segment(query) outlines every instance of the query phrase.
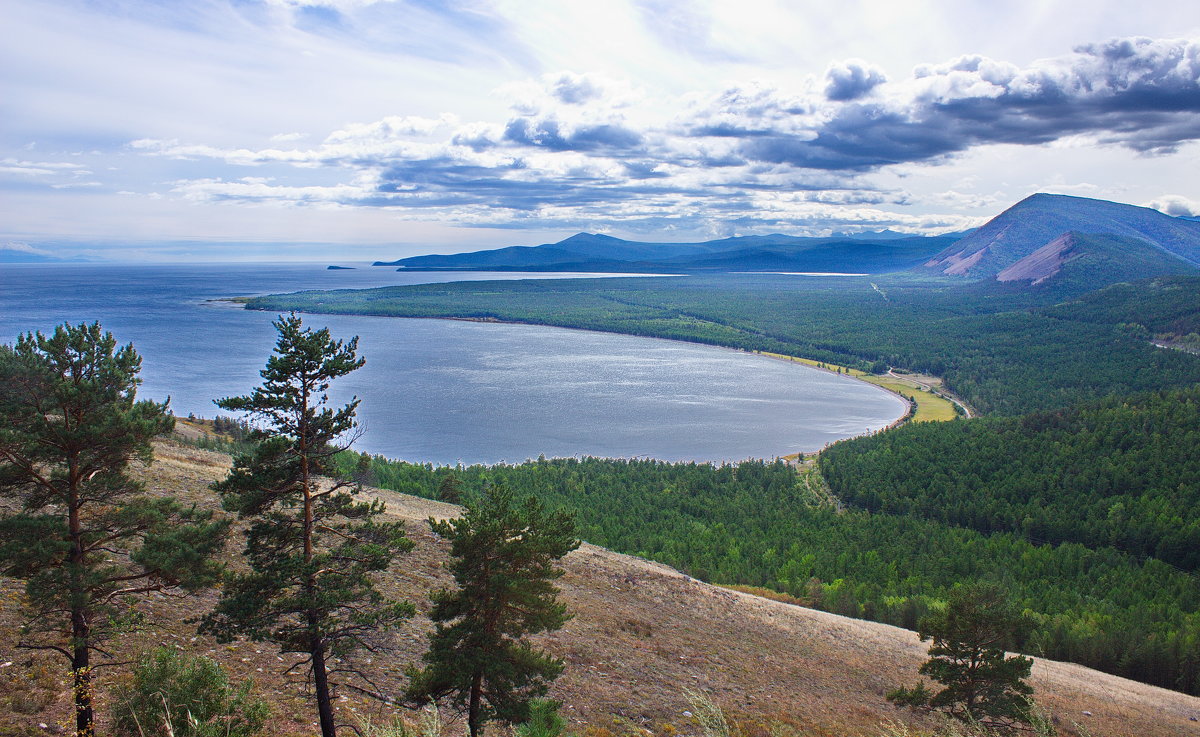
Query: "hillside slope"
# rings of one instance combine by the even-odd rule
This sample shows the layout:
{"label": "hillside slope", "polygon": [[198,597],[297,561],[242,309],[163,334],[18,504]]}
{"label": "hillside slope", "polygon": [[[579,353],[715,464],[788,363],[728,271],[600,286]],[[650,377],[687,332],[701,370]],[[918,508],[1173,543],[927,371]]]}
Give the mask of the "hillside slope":
{"label": "hillside slope", "polygon": [[[988,280],[1002,274],[1002,280],[1018,278],[1028,274],[1037,279],[1053,275],[1037,267],[1063,263],[1072,255],[1095,253],[1107,258],[1120,259],[1123,251],[1140,264],[1165,257],[1175,272],[1200,267],[1200,223],[1169,216],[1152,209],[1102,200],[1038,193],[1020,201],[969,235],[950,246],[924,264],[924,270],[946,275]],[[1069,233],[1110,236],[1106,244],[1096,247],[1084,242],[1064,243],[1057,241]],[[1011,268],[1028,257],[1029,261],[1021,267]],[[1143,252],[1148,247],[1156,256]],[[1074,246],[1074,254],[1067,253]]]}
{"label": "hillside slope", "polygon": [[[699,731],[688,717],[684,689],[700,690],[731,714],[760,724],[782,718],[814,735],[877,735],[884,720],[913,720],[914,726],[931,725],[889,706],[883,694],[896,684],[912,682],[926,649],[912,632],[778,603],[700,583],[664,566],[587,545],[564,560],[563,597],[576,617],[561,631],[543,639],[543,644],[568,662],[553,692],[579,733],[591,726],[593,735],[671,733],[668,725],[687,735]],[[1096,736],[1137,734],[1149,737],[1200,733],[1200,699],[1066,664],[1039,660],[1033,669],[1038,698],[1060,716],[1064,727],[1080,721]],[[126,648],[168,643],[220,659],[238,678],[253,677],[277,707],[279,734],[311,733],[311,710],[299,694],[299,681],[277,675],[288,664],[266,644],[234,643],[225,647],[198,637],[181,620],[211,606],[211,594],[200,602],[155,599],[150,606],[154,629],[126,638]],[[417,547],[386,582],[390,593],[424,603],[427,591],[450,583],[445,568],[446,544],[432,536],[423,520],[456,514],[456,507],[387,491],[372,490],[395,516],[405,520]],[[208,482],[225,474],[229,457],[168,442],[157,446],[157,463],[144,475],[151,492],[171,492],[191,501],[213,504]],[[402,683],[398,669],[419,659],[429,622],[421,616],[407,625],[398,638],[399,655],[369,665],[384,692],[394,693]],[[14,582],[0,579],[6,596],[0,597],[0,661],[32,672],[27,654],[13,650]],[[36,722],[53,723],[66,715],[65,689],[43,711],[31,714],[0,713],[11,734],[40,734]],[[344,720],[356,713],[378,715],[377,708],[345,691],[338,704]],[[105,673],[106,683],[119,676],[120,668]]]}

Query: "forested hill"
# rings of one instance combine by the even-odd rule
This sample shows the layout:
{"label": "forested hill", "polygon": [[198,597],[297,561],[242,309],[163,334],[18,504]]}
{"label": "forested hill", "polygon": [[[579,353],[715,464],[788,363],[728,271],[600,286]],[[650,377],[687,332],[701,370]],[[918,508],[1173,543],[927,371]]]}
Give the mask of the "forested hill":
{"label": "forested hill", "polygon": [[341,458],[343,471],[371,484],[436,499],[452,475],[463,485],[458,493],[477,494],[486,482],[501,482],[577,513],[581,537],[595,544],[660,561],[708,582],[766,587],[795,597],[799,603],[831,612],[914,628],[919,618],[941,602],[956,583],[972,580],[997,581],[1034,620],[1034,629],[1020,646],[1026,653],[1070,661],[1193,694],[1200,694],[1200,590],[1194,577],[1160,562],[1106,547],[1093,549],[1078,543],[1039,545],[1010,532],[989,534],[919,516],[836,509],[813,476],[800,476],[785,462],[750,461],[725,466],[645,460],[579,459],[539,460],[517,465],[439,468],[347,453]]}
{"label": "forested hill", "polygon": [[821,472],[838,498],[869,511],[921,517],[987,533],[1012,532],[1038,543],[1076,542],[1092,548],[1116,548],[1143,558],[1150,556],[1191,572],[1200,567],[1200,388],[1106,400],[1061,411],[1036,413],[1019,418],[985,418],[967,423],[915,423],[893,431],[831,445],[820,457]]}

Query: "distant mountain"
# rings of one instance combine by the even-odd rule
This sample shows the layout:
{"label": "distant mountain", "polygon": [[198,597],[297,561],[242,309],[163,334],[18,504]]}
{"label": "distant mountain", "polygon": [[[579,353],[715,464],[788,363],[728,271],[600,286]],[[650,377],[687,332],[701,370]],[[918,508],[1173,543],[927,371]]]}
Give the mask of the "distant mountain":
{"label": "distant mountain", "polygon": [[77,262],[79,259],[69,260],[50,255],[23,249],[4,248],[0,248],[0,263],[17,264],[28,263],[32,264],[39,263],[58,263]]}
{"label": "distant mountain", "polygon": [[[847,239],[859,241],[870,240],[868,241],[910,239],[914,237],[912,233],[902,233],[885,229],[880,231],[866,231],[851,233],[835,233],[830,237],[840,239]],[[962,238],[974,232],[974,228],[969,230],[952,233],[943,234],[937,237],[952,236],[956,239]]]}
{"label": "distant mountain", "polygon": [[443,269],[607,272],[702,271],[746,271],[750,270],[879,273],[900,271],[920,264],[955,240],[958,236],[923,237],[883,232],[860,236],[802,237],[773,234],[758,236],[742,236],[697,243],[666,243],[629,241],[600,234],[579,233],[557,243],[528,247],[517,246],[462,254],[417,256],[390,262],[375,262],[376,266],[396,266],[405,270],[436,270]]}
{"label": "distant mountain", "polygon": [[1200,268],[1200,223],[1165,215],[1157,210],[1107,201],[1061,195],[1036,194],[1016,204],[926,262],[922,268],[942,274],[976,279],[1037,284],[1068,277],[1082,284],[1097,286],[1139,277],[1192,272]]}
{"label": "distant mountain", "polygon": [[532,246],[519,246],[448,255],[425,255],[374,264],[409,270],[460,270],[618,272],[802,271],[881,274],[911,269],[1019,288],[1031,285],[1068,285],[1074,290],[1143,277],[1193,272],[1200,268],[1200,221],[1169,216],[1156,210],[1100,200],[1061,195],[1035,194],[1009,208],[975,231],[931,237],[912,236],[885,230],[827,237],[801,237],[778,234],[735,237],[703,242],[673,243],[629,241],[603,234],[579,233],[558,242]]}

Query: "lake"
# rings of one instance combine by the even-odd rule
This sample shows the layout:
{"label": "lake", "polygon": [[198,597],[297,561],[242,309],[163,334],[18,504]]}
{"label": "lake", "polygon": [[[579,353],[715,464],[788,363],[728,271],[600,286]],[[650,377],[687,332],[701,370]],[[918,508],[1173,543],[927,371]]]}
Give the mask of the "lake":
{"label": "lake", "polygon": [[[610,457],[646,456],[668,460],[724,461],[816,450],[833,441],[879,429],[904,414],[904,401],[874,386],[804,366],[730,350],[671,341],[544,327],[458,321],[315,315],[303,317],[307,326],[328,327],[336,338],[357,337],[367,366],[335,383],[334,399],[344,402],[354,395],[362,399],[359,418],[365,432],[355,448],[394,458],[438,464],[520,462],[530,458],[587,455]],[[141,397],[167,398],[177,415],[215,416],[214,398],[249,393],[274,344],[273,316],[209,299],[312,289],[356,288],[428,282],[528,278],[514,273],[399,273],[384,267],[330,271],[319,265],[0,265],[0,341],[10,342],[27,330],[50,332],[59,322],[99,321],[122,342],[132,342],[143,357]],[[576,274],[540,275],[536,278],[566,278]]]}

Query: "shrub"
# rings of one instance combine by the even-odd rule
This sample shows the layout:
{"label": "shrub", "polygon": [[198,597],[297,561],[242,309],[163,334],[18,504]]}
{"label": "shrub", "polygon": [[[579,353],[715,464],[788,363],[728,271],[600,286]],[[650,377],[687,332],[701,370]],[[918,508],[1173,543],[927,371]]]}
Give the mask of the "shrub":
{"label": "shrub", "polygon": [[567,719],[559,714],[561,703],[557,701],[545,699],[535,699],[530,702],[529,709],[529,720],[517,726],[514,733],[515,737],[572,737],[564,734],[567,726]]}
{"label": "shrub", "polygon": [[142,657],[134,668],[132,682],[118,689],[114,696],[114,724],[116,734],[140,737],[171,735],[175,737],[249,737],[261,731],[270,713],[266,702],[250,695],[251,681],[234,690],[220,665],[208,658],[180,653],[170,648],[160,648]]}

